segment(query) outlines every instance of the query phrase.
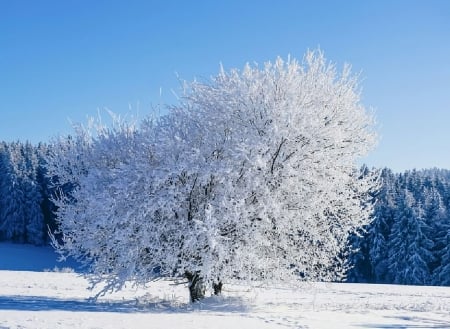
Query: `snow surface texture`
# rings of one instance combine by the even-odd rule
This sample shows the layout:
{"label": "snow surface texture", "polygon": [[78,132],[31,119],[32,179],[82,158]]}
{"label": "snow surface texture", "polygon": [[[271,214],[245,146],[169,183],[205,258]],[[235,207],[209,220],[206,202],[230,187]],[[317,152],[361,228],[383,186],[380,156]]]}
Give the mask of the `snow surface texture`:
{"label": "snow surface texture", "polygon": [[[187,329],[238,328],[260,329],[271,328],[450,328],[450,287],[422,287],[389,285],[333,284],[326,283],[306,284],[300,289],[273,288],[226,286],[222,297],[209,297],[195,305],[189,304],[188,290],[185,284],[177,284],[173,281],[159,281],[149,284],[147,288],[136,289],[130,286],[119,293],[107,295],[94,302],[90,299],[96,292],[88,289],[88,282],[76,273],[60,273],[70,264],[56,262],[56,255],[51,248],[40,248],[24,245],[0,243],[0,329],[11,328],[31,329],[66,328],[74,329],[81,328],[149,328],[156,329],[179,328]],[[47,271],[56,268],[58,273]]]}
{"label": "snow surface texture", "polygon": [[94,302],[88,299],[94,293],[87,289],[88,284],[85,280],[74,273],[0,271],[0,328],[165,328],[184,328],[188,329],[211,328],[394,328],[450,328],[450,288],[352,284],[311,284],[294,291],[288,289],[276,288],[265,289],[256,287],[250,290],[243,287],[226,287],[223,297],[208,297],[204,301],[193,305],[188,303],[187,287],[183,284],[175,285],[173,281],[160,281],[150,284],[147,289],[136,289],[129,287],[119,293],[105,296]]}

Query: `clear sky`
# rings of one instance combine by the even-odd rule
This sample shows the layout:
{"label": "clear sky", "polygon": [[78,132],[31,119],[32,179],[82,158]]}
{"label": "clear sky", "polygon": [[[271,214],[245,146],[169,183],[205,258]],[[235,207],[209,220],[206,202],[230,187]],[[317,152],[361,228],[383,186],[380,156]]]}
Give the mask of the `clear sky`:
{"label": "clear sky", "polygon": [[396,171],[433,167],[450,168],[450,1],[444,0],[366,0],[324,1],[282,0],[162,1],[30,0],[0,0],[0,140],[47,141],[53,136],[70,132],[69,120],[80,122],[97,113],[97,109],[107,108],[117,113],[138,112],[144,117],[155,105],[176,102],[171,90],[179,90],[179,78],[189,80],[198,77],[206,78],[217,73],[221,62],[225,68],[241,67],[247,62],[262,62],[289,55],[301,59],[306,50],[321,47],[327,58],[341,67],[344,62],[352,64],[353,72],[361,72],[364,105],[375,109],[380,137],[378,148],[365,160],[369,165],[390,167]]}

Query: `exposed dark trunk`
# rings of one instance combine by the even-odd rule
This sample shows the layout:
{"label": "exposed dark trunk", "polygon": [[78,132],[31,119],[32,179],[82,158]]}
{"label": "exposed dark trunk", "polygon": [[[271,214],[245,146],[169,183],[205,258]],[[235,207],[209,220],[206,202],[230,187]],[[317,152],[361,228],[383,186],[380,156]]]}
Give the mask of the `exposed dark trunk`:
{"label": "exposed dark trunk", "polygon": [[222,290],[222,286],[223,286],[222,282],[219,281],[218,283],[214,283],[213,286],[214,295],[221,295]]}
{"label": "exposed dark trunk", "polygon": [[190,294],[190,299],[192,303],[193,303],[202,299],[205,297],[205,293],[206,289],[202,278],[201,277],[199,272],[194,273],[186,271],[185,275],[189,282],[188,285],[189,290]]}

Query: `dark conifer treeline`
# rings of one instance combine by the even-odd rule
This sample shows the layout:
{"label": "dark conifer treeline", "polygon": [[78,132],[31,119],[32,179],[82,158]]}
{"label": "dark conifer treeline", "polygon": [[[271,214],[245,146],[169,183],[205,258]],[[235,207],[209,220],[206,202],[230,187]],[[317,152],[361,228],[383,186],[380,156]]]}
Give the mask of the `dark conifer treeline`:
{"label": "dark conifer treeline", "polygon": [[49,199],[52,192],[45,170],[45,155],[48,147],[44,144],[34,146],[29,143],[14,142],[10,143],[0,142],[0,241],[5,240],[21,243],[29,243],[37,245],[41,245],[49,243],[48,229],[55,230],[55,224],[52,204]]}
{"label": "dark conifer treeline", "polygon": [[422,285],[450,285],[450,171],[441,169],[415,170],[397,174],[388,169],[383,169],[381,176],[381,188],[375,197],[375,204],[374,219],[361,236],[352,236],[351,245],[357,250],[350,259],[350,263],[355,267],[348,273],[348,281],[353,282],[388,283]]}

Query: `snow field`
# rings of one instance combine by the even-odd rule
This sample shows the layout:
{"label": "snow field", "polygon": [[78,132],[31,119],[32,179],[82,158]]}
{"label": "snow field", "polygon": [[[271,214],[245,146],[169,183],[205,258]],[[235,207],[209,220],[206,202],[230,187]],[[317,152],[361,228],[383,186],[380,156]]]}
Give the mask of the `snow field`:
{"label": "snow field", "polygon": [[380,328],[450,328],[450,289],[443,287],[421,287],[405,286],[325,283],[307,284],[298,289],[272,288],[225,286],[224,297],[207,297],[203,302],[192,305],[188,303],[188,292],[185,284],[176,284],[171,280],[163,280],[151,283],[148,287],[135,289],[131,285],[122,291],[102,297],[96,302],[89,300],[96,292],[88,289],[88,282],[75,273],[0,271],[0,328],[139,328],[184,328],[188,329],[211,328]]}

